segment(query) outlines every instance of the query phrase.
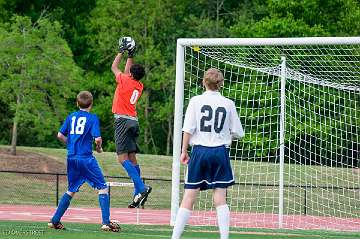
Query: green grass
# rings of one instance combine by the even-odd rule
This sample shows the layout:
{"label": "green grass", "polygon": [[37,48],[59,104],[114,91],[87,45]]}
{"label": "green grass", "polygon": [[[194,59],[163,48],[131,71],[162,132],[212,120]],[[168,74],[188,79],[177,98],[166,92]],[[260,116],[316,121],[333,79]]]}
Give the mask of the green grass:
{"label": "green grass", "polygon": [[[119,238],[123,239],[146,238],[152,239],[163,238],[171,238],[172,228],[169,226],[139,225],[121,225],[122,229],[121,233],[101,232],[98,224],[85,224],[65,223],[67,230],[63,231],[59,231],[47,228],[46,223],[34,222],[0,221],[0,238],[5,239],[58,239],[62,238],[71,239],[112,239]],[[360,233],[342,232],[291,230],[275,230],[243,229],[231,228],[230,239],[280,239],[284,238],[305,239],[317,239],[321,238],[332,239],[354,239],[360,237]],[[204,239],[219,238],[217,228],[213,227],[187,227],[183,235],[182,239]]]}
{"label": "green grass", "polygon": [[[266,186],[258,186],[254,184],[277,184],[279,180],[279,168],[278,164],[250,161],[233,161],[233,168],[235,172],[236,181],[247,185],[236,185],[228,189],[228,195],[231,199],[232,211],[249,212],[274,213],[278,211],[278,187]],[[300,214],[306,211],[308,215],[351,217],[360,217],[360,201],[358,197],[359,190],[319,188],[284,187],[284,213],[289,214]],[[0,187],[3,191],[0,195],[0,203],[15,204],[55,205],[55,176],[34,176],[8,173],[1,173]],[[297,185],[302,185],[360,187],[360,174],[354,174],[351,169],[316,166],[293,165],[285,164],[284,184]],[[150,178],[145,182],[153,186],[153,192],[147,203],[147,208],[162,209],[169,209],[171,196],[171,181],[150,180],[154,178],[171,180],[172,164],[172,157],[168,156],[147,155],[139,154],[138,158],[142,171],[142,177]],[[108,179],[114,181],[130,182],[127,175],[117,161],[115,153],[107,152],[100,154],[94,153],[105,174],[111,176],[121,176],[125,179]],[[71,206],[98,207],[96,192],[85,184],[73,202]],[[112,198],[111,203],[112,207],[126,207],[132,196],[132,188],[124,187],[111,189]],[[65,164],[66,160],[66,149],[58,149],[27,147],[18,147],[19,150],[35,152],[50,156],[54,159]],[[202,192],[197,208],[201,205],[211,205],[211,197]],[[60,195],[66,190],[67,184],[65,177],[60,177]]]}
{"label": "green grass", "polygon": [[[137,158],[142,168],[142,173],[143,177],[154,178],[171,179],[172,165],[172,157],[168,156],[151,155],[143,154],[138,154]],[[126,173],[119,164],[116,158],[116,153],[112,152],[104,152],[100,154],[95,152],[94,151],[94,155],[97,159],[105,175],[110,176],[122,176],[127,177]],[[51,156],[56,160],[60,162],[66,163],[66,150],[64,149],[41,148],[35,147],[18,147],[18,151],[19,150],[29,151]]]}
{"label": "green grass", "polygon": [[[55,193],[56,183],[56,176],[51,176],[27,175],[8,173],[1,173],[0,186],[4,193],[0,193],[0,203],[13,204],[55,205],[56,197]],[[172,157],[151,155],[139,154],[138,159],[142,169],[142,177],[147,178],[166,179],[171,180],[171,173]],[[146,183],[151,184],[155,192],[146,204],[150,208],[169,208],[171,195],[171,181],[161,181],[147,180]],[[105,175],[109,176],[124,177],[124,179],[109,179],[109,181],[113,181],[130,182],[126,173],[116,160],[116,154],[111,152],[105,152],[100,154],[94,153]],[[72,203],[73,206],[94,207],[98,207],[98,202],[96,192],[85,183],[77,197]],[[124,187],[119,188],[114,188],[111,192],[112,197],[111,204],[114,207],[126,207],[132,196],[133,188]],[[62,162],[66,165],[66,149],[39,148],[35,147],[17,147],[17,150],[34,152],[50,156],[55,160]],[[59,186],[60,196],[67,188],[67,184],[66,177],[60,177],[60,182]],[[3,148],[8,148],[8,146],[0,146]],[[11,195],[10,197],[5,195]]]}

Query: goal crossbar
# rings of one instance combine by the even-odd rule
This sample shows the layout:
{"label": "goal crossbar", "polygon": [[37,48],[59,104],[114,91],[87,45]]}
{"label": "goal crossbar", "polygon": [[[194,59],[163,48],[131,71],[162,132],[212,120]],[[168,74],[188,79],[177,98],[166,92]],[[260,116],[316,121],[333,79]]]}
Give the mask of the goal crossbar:
{"label": "goal crossbar", "polygon": [[360,44],[360,37],[305,37],[301,38],[180,38],[177,40],[177,44],[183,46],[192,46],[196,45],[207,46],[267,46],[290,45],[336,45],[340,45],[344,44],[347,45]]}

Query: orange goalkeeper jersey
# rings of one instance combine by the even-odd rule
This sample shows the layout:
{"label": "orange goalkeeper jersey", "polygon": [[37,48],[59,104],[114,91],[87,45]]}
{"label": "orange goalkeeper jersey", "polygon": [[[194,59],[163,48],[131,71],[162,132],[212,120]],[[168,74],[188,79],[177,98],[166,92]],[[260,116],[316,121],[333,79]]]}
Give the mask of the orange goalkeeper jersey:
{"label": "orange goalkeeper jersey", "polygon": [[137,116],[136,109],[136,104],[142,93],[143,88],[143,84],[139,81],[135,80],[130,74],[119,73],[116,77],[117,86],[115,92],[113,100],[112,109],[113,114],[120,114],[127,115],[135,117]]}

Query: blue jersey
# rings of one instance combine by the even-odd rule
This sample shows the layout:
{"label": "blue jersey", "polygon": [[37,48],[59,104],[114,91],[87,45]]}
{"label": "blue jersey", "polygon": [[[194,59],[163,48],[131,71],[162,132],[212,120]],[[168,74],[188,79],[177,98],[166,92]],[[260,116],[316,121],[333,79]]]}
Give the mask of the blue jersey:
{"label": "blue jersey", "polygon": [[59,132],[68,137],[67,138],[67,143],[68,157],[75,156],[92,156],[92,147],[94,138],[100,137],[100,130],[99,121],[96,115],[85,111],[80,110],[80,111],[72,113],[68,115]]}

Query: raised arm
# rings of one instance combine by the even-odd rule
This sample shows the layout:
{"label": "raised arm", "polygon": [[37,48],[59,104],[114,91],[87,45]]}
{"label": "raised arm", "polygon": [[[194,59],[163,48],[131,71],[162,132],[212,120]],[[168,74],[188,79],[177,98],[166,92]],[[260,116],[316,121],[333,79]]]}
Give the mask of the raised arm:
{"label": "raised arm", "polygon": [[122,58],[123,53],[118,53],[115,58],[112,64],[111,69],[115,76],[115,78],[118,74],[122,73],[120,69],[119,68],[119,64]]}
{"label": "raised arm", "polygon": [[132,56],[131,58],[129,57],[128,56],[125,68],[125,72],[123,73],[128,74],[130,74],[130,69],[134,62]]}

